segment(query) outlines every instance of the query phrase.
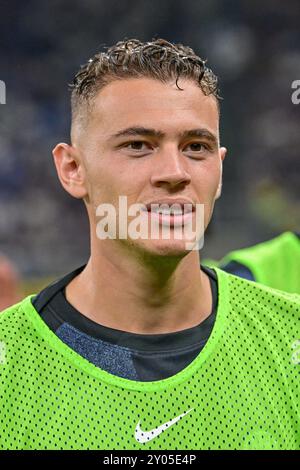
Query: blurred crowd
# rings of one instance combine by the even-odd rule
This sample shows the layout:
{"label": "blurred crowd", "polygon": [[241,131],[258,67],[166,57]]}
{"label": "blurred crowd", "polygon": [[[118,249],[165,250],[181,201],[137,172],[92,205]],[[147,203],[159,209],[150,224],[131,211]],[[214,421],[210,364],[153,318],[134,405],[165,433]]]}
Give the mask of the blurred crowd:
{"label": "blurred crowd", "polygon": [[51,150],[58,141],[69,141],[70,110],[68,85],[79,67],[103,45],[110,45],[120,39],[135,37],[145,41],[157,36],[189,45],[203,57],[220,78],[221,94],[224,98],[221,110],[221,141],[229,150],[224,169],[223,196],[217,204],[213,225],[205,242],[205,255],[217,258],[234,248],[253,244],[286,230],[298,230],[300,225],[300,161],[299,157],[300,139],[300,107],[291,103],[291,83],[300,77],[300,15],[299,2],[291,0],[285,3],[279,0],[245,1],[213,0],[209,2],[198,2],[194,0],[168,0],[157,2],[86,0],[54,0],[50,2],[5,0],[1,4],[0,31],[0,79],[5,81],[7,92],[6,104],[0,106],[0,251],[11,257],[24,277],[64,273],[84,262],[88,255],[88,224],[83,205],[67,196],[61,188],[57,179],[52,160]]}

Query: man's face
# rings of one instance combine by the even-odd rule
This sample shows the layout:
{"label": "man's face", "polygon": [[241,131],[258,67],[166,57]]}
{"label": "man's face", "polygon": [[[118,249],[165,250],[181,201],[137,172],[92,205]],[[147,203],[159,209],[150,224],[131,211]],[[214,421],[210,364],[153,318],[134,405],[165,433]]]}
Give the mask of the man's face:
{"label": "man's face", "polygon": [[[205,212],[204,221],[205,229],[209,222],[221,179],[222,163],[226,150],[219,147],[219,117],[215,97],[205,96],[200,88],[190,80],[179,80],[180,91],[174,83],[165,84],[153,79],[141,78],[115,81],[104,87],[95,98],[92,114],[78,146],[85,169],[86,177],[85,183],[89,201],[88,208],[91,225],[91,229],[95,231],[97,222],[96,209],[101,203],[111,203],[118,211],[119,195],[126,196],[128,207],[136,202],[146,204],[167,199],[186,199],[196,204],[204,204]],[[169,239],[151,239],[150,230],[148,239],[126,240],[116,240],[116,243],[125,243],[159,254],[185,254],[185,239],[176,240],[171,227]]]}

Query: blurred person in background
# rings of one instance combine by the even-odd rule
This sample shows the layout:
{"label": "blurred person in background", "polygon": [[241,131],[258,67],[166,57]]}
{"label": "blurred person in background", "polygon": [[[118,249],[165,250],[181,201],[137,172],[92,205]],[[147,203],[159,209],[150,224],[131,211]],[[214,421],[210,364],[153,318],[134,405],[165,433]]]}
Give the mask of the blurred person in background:
{"label": "blurred person in background", "polygon": [[257,244],[252,246],[231,251],[220,260],[204,259],[203,264],[211,267],[215,266],[227,272],[251,281],[258,282],[273,288],[283,290],[287,292],[300,294],[300,232],[295,232],[287,231],[272,239]]}
{"label": "blurred person in background", "polygon": [[[298,230],[300,223],[300,186],[298,182],[300,177],[300,162],[297,145],[292,146],[288,143],[284,146],[278,146],[270,151],[257,150],[262,153],[261,164],[259,173],[253,168],[246,167],[247,176],[251,183],[248,196],[251,204],[251,210],[257,219],[267,224],[275,232],[280,233],[276,237],[248,247],[231,251],[219,261],[207,260],[202,262],[210,266],[217,266],[232,274],[278,289],[293,293],[300,293],[300,234]],[[247,160],[251,160],[254,152],[250,150]]]}
{"label": "blurred person in background", "polygon": [[222,269],[232,274],[254,281],[259,282],[268,286],[288,292],[300,294],[300,234],[296,232],[284,232],[284,233],[272,239],[247,248],[232,251],[225,256],[217,265]]}
{"label": "blurred person in background", "polygon": [[20,281],[18,273],[16,268],[12,262],[4,255],[0,253],[0,311],[18,302],[21,298]]}

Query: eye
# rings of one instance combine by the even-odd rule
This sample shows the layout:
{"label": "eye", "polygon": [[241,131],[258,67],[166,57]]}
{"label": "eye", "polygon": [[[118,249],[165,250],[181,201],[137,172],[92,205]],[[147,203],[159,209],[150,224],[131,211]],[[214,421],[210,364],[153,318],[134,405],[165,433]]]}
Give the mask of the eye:
{"label": "eye", "polygon": [[209,149],[207,145],[200,142],[194,142],[189,144],[184,148],[188,150],[189,149],[193,152],[200,152],[204,150],[209,150]]}
{"label": "eye", "polygon": [[138,151],[145,150],[149,149],[149,144],[143,141],[131,141],[124,145],[124,147],[130,149],[128,150],[133,150]]}

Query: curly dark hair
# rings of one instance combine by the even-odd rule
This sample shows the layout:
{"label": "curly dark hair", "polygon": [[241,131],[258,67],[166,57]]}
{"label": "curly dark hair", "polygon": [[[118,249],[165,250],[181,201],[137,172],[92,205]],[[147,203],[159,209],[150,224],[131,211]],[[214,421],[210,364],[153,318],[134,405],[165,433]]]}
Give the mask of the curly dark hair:
{"label": "curly dark hair", "polygon": [[178,44],[174,44],[162,39],[154,39],[150,42],[142,42],[136,39],[125,39],[108,48],[106,52],[101,52],[94,55],[86,64],[82,65],[70,86],[72,90],[71,102],[73,119],[77,116],[81,103],[90,104],[98,91],[113,80],[147,77],[154,78],[166,83],[173,79],[176,80],[176,86],[180,89],[177,82],[180,77],[194,80],[200,87],[205,95],[211,94],[215,96],[218,104],[220,98],[217,78],[211,70],[206,65],[206,61],[197,56],[192,48]]}

